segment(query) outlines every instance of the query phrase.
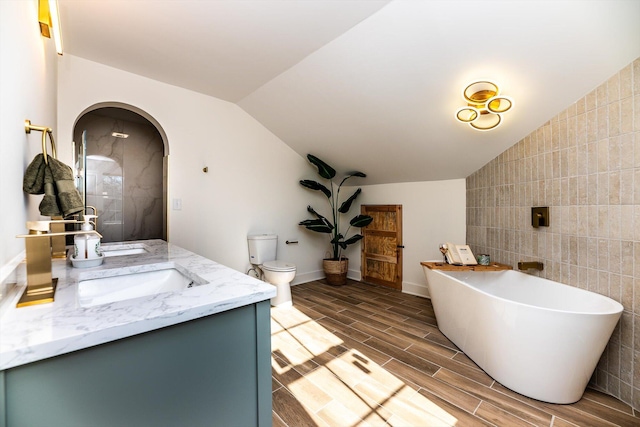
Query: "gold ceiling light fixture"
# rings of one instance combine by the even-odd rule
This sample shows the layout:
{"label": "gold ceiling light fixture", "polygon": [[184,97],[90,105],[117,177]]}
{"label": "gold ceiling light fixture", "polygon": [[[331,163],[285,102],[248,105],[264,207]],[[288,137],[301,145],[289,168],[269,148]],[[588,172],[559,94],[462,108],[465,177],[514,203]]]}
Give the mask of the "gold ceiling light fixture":
{"label": "gold ceiling light fixture", "polygon": [[502,114],[510,110],[513,105],[513,100],[509,97],[500,95],[499,87],[495,83],[488,80],[479,80],[468,85],[463,91],[463,97],[468,106],[457,109],[455,116],[457,120],[464,123],[468,123],[472,128],[482,131],[486,131],[497,128],[502,121]]}
{"label": "gold ceiling light fixture", "polygon": [[38,17],[41,35],[48,38],[53,37],[57,52],[60,56],[63,54],[62,41],[60,27],[60,23],[57,0],[39,0],[38,5]]}

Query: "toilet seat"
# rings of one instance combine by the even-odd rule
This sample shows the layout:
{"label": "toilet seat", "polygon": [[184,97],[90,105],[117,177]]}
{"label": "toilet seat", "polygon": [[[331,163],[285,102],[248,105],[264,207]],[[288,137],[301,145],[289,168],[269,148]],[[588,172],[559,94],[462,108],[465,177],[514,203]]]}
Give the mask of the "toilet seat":
{"label": "toilet seat", "polygon": [[273,272],[291,272],[296,270],[296,266],[294,264],[284,261],[276,260],[274,261],[270,261],[266,262],[262,265],[262,269]]}

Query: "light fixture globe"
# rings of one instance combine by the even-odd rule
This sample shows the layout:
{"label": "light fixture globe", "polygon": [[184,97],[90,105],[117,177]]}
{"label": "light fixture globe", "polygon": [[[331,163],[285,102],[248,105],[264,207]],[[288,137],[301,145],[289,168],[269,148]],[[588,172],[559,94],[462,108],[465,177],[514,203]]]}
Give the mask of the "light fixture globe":
{"label": "light fixture globe", "polygon": [[457,120],[464,123],[468,123],[473,129],[484,131],[494,129],[501,124],[502,120],[501,114],[510,110],[513,106],[513,100],[509,97],[501,95],[497,84],[489,80],[479,80],[468,84],[462,92],[462,95],[467,105],[458,109],[455,115]]}
{"label": "light fixture globe", "polygon": [[480,116],[480,112],[477,108],[471,107],[462,107],[456,111],[456,117],[459,121],[467,123],[471,122],[475,120]]}
{"label": "light fixture globe", "polygon": [[499,113],[503,113],[511,109],[513,105],[513,102],[510,97],[502,96],[494,96],[487,101],[486,106],[487,110],[492,113],[498,114]]}
{"label": "light fixture globe", "polygon": [[489,81],[478,81],[470,84],[464,89],[463,93],[463,97],[469,104],[484,105],[488,99],[496,96],[499,92],[498,86],[494,83]]}
{"label": "light fixture globe", "polygon": [[477,130],[486,131],[491,130],[495,128],[500,125],[502,119],[500,114],[495,114],[486,112],[480,115],[477,119],[472,122],[468,122],[470,126]]}

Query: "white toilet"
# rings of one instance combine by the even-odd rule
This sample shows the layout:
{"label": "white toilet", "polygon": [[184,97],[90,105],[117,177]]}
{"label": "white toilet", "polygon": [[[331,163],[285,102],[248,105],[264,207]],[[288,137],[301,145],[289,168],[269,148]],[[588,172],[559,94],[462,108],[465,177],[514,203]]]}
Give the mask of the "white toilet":
{"label": "white toilet", "polygon": [[288,262],[276,260],[277,242],[277,235],[271,234],[254,234],[248,236],[248,240],[250,263],[262,273],[262,279],[268,283],[276,286],[277,290],[277,296],[271,299],[271,305],[275,307],[292,306],[290,283],[294,279],[296,272],[296,266]]}

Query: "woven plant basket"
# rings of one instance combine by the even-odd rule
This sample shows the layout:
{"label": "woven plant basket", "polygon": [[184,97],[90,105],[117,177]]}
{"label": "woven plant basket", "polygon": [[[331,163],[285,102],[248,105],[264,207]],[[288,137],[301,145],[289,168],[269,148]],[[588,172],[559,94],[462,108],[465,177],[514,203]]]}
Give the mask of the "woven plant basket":
{"label": "woven plant basket", "polygon": [[340,260],[336,260],[326,259],[323,260],[323,268],[325,275],[326,280],[328,284],[335,286],[340,286],[345,285],[347,280],[348,262],[348,258],[341,258]]}

